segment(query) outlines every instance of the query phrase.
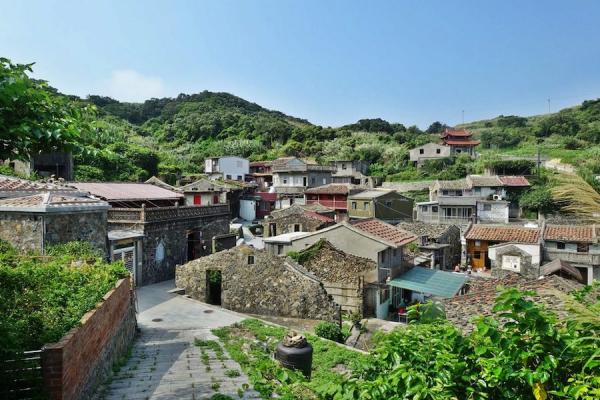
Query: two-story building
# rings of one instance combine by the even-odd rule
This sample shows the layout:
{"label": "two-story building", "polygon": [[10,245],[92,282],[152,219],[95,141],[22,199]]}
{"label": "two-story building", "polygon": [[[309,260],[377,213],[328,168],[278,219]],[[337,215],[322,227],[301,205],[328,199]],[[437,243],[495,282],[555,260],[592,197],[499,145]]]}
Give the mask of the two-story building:
{"label": "two-story building", "polygon": [[427,144],[414,148],[409,151],[409,160],[416,166],[421,166],[424,162],[432,160],[437,160],[446,158],[451,157],[451,147],[446,145],[434,143],[427,143]]}
{"label": "two-story building", "polygon": [[294,157],[284,157],[273,161],[271,167],[273,175],[273,186],[279,198],[291,198],[293,203],[304,203],[304,191],[309,188],[330,184],[332,181],[332,174],[335,168],[331,166],[324,166]]}
{"label": "two-story building", "polygon": [[258,191],[266,191],[272,186],[273,182],[273,177],[271,169],[271,161],[255,161],[249,163],[249,175],[250,179],[256,183]]}
{"label": "two-story building", "polygon": [[235,156],[223,156],[221,157],[215,157],[207,158],[205,161],[204,171],[210,179],[217,179],[230,180],[243,181],[245,180],[245,176],[249,174],[249,160]]}
{"label": "two-story building", "polygon": [[298,232],[264,239],[266,249],[269,253],[284,256],[291,251],[300,251],[321,240],[326,240],[338,249],[350,254],[372,260],[378,264],[378,278],[376,286],[371,284],[369,296],[373,296],[372,304],[375,304],[377,318],[387,318],[392,299],[396,293],[391,293],[387,282],[402,273],[407,267],[404,257],[404,246],[417,238],[413,234],[376,219],[356,221],[355,223],[343,222],[312,233],[304,233]]}
{"label": "two-story building", "polygon": [[338,183],[358,185],[368,188],[373,188],[381,183],[381,178],[368,176],[369,162],[362,160],[338,160],[331,163],[334,168],[334,171],[332,175],[332,183]]}
{"label": "two-story building", "polygon": [[[469,222],[498,223],[509,223],[511,204],[507,199],[507,186],[512,187],[512,182],[518,180],[520,185],[524,180],[528,186],[528,183],[524,177],[506,177],[479,175],[469,175],[465,178],[449,181],[437,180],[430,186],[429,201],[416,203],[417,214],[416,219],[423,222],[468,224]],[[507,178],[516,178],[514,179],[507,179],[508,185],[502,180]]]}
{"label": "two-story building", "polygon": [[365,219],[376,218],[387,222],[394,223],[402,221],[412,221],[413,217],[413,200],[393,190],[373,189],[349,195],[347,200],[348,204],[347,209],[348,217],[356,219]]}
{"label": "two-story building", "polygon": [[441,135],[442,143],[446,146],[450,146],[450,152],[452,155],[465,154],[472,156],[476,156],[475,147],[479,145],[481,141],[472,139],[472,133],[471,133],[465,129],[455,129],[447,128]]}
{"label": "two-story building", "polygon": [[414,234],[418,238],[415,242],[418,246],[418,251],[413,256],[413,263],[417,266],[421,266],[434,269],[451,270],[461,261],[461,234],[460,229],[457,225],[441,224],[434,224],[419,222],[400,222],[397,227]]}
{"label": "two-story building", "polygon": [[333,183],[330,184],[307,189],[305,192],[305,205],[317,204],[329,208],[335,211],[337,219],[340,220],[347,217],[348,201],[348,196],[363,191],[352,184],[345,184]]}

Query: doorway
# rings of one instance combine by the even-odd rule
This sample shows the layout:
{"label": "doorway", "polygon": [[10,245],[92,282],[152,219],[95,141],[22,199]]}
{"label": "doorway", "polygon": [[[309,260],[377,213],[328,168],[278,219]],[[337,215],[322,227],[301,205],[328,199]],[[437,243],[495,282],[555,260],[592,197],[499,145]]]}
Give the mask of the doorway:
{"label": "doorway", "polygon": [[222,276],[221,271],[217,270],[208,270],[206,274],[206,289],[207,287],[206,295],[206,299],[207,303],[215,305],[221,305],[222,284]]}
{"label": "doorway", "polygon": [[276,223],[269,223],[269,236],[276,236],[277,234]]}

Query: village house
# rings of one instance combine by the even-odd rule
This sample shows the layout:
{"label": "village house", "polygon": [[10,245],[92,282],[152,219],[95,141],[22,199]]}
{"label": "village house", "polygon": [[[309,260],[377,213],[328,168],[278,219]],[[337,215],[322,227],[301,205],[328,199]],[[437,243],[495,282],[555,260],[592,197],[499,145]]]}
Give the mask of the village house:
{"label": "village house", "polygon": [[584,283],[591,284],[592,279],[600,280],[600,226],[590,224],[586,225],[563,225],[547,224],[544,227],[543,238],[543,258],[548,261],[561,260],[570,264],[578,269],[584,278]]}
{"label": "village house", "polygon": [[[183,194],[149,184],[137,183],[90,183],[74,182],[68,184],[80,190],[87,191],[96,197],[109,203],[111,207],[108,211],[108,236],[113,238],[110,257],[114,259],[132,259],[132,273],[138,286],[174,278],[175,266],[212,252],[214,237],[229,233],[229,208],[228,204],[185,206]],[[123,249],[128,249],[124,255]]]}
{"label": "village house", "polygon": [[469,175],[465,178],[447,181],[437,180],[430,186],[429,201],[416,203],[416,219],[423,222],[467,224],[472,221],[481,222],[508,223],[511,216],[515,217],[519,215],[518,203],[511,204],[508,200],[508,194],[529,186],[529,182],[524,177],[514,176],[501,177],[497,176],[475,175]]}
{"label": "village house", "polygon": [[414,201],[393,190],[368,190],[357,193],[348,195],[348,214],[349,218],[362,219],[376,218],[387,222],[394,223],[407,220],[412,222],[413,216],[413,207]]}
{"label": "village house", "polygon": [[47,246],[66,243],[72,241],[81,241],[89,243],[103,254],[107,254],[107,211],[109,207],[108,203],[98,199],[51,192],[41,192],[21,197],[9,197],[0,200],[0,239],[6,241],[22,251],[36,251],[43,254]]}
{"label": "village house", "polygon": [[419,167],[422,166],[425,161],[442,159],[451,157],[451,147],[442,144],[432,143],[427,143],[427,144],[414,148],[409,151],[409,159],[414,165]]}
{"label": "village house", "polygon": [[296,203],[304,203],[304,193],[306,189],[328,184],[332,182],[332,174],[336,168],[329,166],[323,166],[294,157],[284,157],[273,161],[271,167],[273,175],[273,186],[280,199],[289,199],[289,204],[282,204],[282,207]]}
{"label": "village house", "polygon": [[259,191],[267,191],[273,184],[273,175],[271,169],[271,161],[256,161],[249,163],[249,176],[252,181],[256,183]]}
{"label": "village house", "polygon": [[466,154],[472,156],[476,156],[475,147],[479,145],[481,141],[472,139],[472,134],[465,129],[455,129],[447,128],[441,135],[442,142],[445,146],[449,146],[451,155]]}
{"label": "village house", "polygon": [[328,293],[319,279],[291,259],[285,259],[247,245],[243,245],[198,259],[176,268],[176,286],[184,289],[186,294],[195,299],[242,313],[340,322],[340,308]]}
{"label": "village house", "polygon": [[186,206],[199,205],[208,205],[225,204],[228,202],[227,195],[231,190],[223,184],[213,180],[205,179],[201,179],[186,185],[171,189],[172,190],[183,193],[184,197],[184,203]]}
{"label": "village house", "polygon": [[305,204],[309,205],[314,204],[318,204],[324,207],[330,208],[336,212],[336,220],[341,220],[347,217],[348,205],[348,196],[363,191],[352,184],[345,184],[333,183],[308,189],[305,192]]}
{"label": "village house", "polygon": [[40,177],[45,178],[54,177],[55,179],[70,180],[74,179],[74,166],[72,153],[68,152],[60,152],[55,152],[41,153],[31,157],[29,161],[11,160],[6,160],[0,163],[9,166],[17,175],[28,177],[34,174]]}
{"label": "village house", "polygon": [[299,253],[297,259],[299,263],[322,282],[327,292],[340,307],[343,312],[359,313],[363,317],[375,316],[374,295],[368,292],[377,290],[378,282],[378,271],[376,262],[366,258],[358,257],[340,250],[326,240],[320,240]]}
{"label": "village house", "polygon": [[416,239],[415,235],[376,219],[357,221],[353,223],[343,222],[312,233],[299,232],[264,238],[265,248],[270,254],[284,256],[291,251],[302,251],[322,239],[326,240],[339,250],[355,256],[369,259],[377,263],[378,271],[377,289],[371,286],[372,290],[369,295],[373,298],[367,302],[375,304],[375,315],[381,319],[387,319],[390,305],[397,306],[391,299],[399,300],[399,290],[391,293],[387,281],[399,275],[408,267],[404,257],[406,245]]}
{"label": "village house", "polygon": [[413,261],[414,265],[426,267],[434,269],[450,270],[461,261],[461,234],[460,229],[457,225],[437,224],[432,224],[420,222],[402,222],[395,226],[416,235],[417,239],[414,243],[418,245],[418,251],[413,255],[414,259]]}
{"label": "village house", "polygon": [[257,219],[263,219],[271,214],[271,211],[276,210],[277,195],[276,193],[262,192],[256,192],[253,194],[243,196],[240,201],[240,218],[249,221],[253,221]]}
{"label": "village house", "polygon": [[263,237],[265,238],[293,232],[313,232],[329,226],[335,224],[330,210],[324,213],[313,211],[304,206],[295,204],[287,208],[274,211],[263,221]]}
{"label": "village house", "polygon": [[247,174],[249,174],[249,161],[243,158],[234,156],[224,156],[220,157],[212,157],[205,160],[204,172],[207,174],[210,179],[216,179],[229,180],[244,181]]}
{"label": "village house", "polygon": [[332,183],[359,185],[368,188],[373,188],[377,186],[381,183],[381,179],[377,177],[373,177],[366,175],[368,174],[369,162],[362,160],[337,160],[330,163],[334,167],[334,171],[332,175]]}
{"label": "village house", "polygon": [[509,244],[513,247],[520,249],[531,255],[531,259],[530,263],[533,265],[540,265],[542,259],[541,254],[542,229],[538,227],[531,227],[512,225],[488,224],[473,224],[467,228],[464,234],[466,249],[466,260],[468,265],[477,270],[489,270],[492,266],[492,258],[496,258],[495,251],[493,246],[501,244]]}

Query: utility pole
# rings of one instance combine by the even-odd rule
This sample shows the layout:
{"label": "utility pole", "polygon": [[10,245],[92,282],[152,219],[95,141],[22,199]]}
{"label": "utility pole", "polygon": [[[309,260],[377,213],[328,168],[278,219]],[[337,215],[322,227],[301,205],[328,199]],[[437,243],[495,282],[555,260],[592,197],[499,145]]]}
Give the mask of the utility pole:
{"label": "utility pole", "polygon": [[548,113],[552,112],[551,111],[551,99],[549,98],[547,99],[548,105]]}

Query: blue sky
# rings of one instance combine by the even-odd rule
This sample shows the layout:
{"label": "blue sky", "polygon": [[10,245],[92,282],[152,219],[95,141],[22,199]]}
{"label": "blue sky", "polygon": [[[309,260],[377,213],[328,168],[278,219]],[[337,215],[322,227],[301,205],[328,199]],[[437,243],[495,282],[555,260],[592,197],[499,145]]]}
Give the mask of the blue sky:
{"label": "blue sky", "polygon": [[394,122],[425,127],[435,120],[457,125],[464,109],[466,121],[511,114],[529,115],[547,112],[549,97],[552,111],[600,95],[600,1],[590,0],[539,1],[515,0],[481,1],[308,1],[275,0],[155,1],[32,1],[0,0],[0,55],[19,63],[36,62],[36,76],[45,79],[63,92],[83,96],[94,93],[131,101],[209,90],[229,92],[267,107],[325,125],[336,126],[368,117],[381,117]]}

